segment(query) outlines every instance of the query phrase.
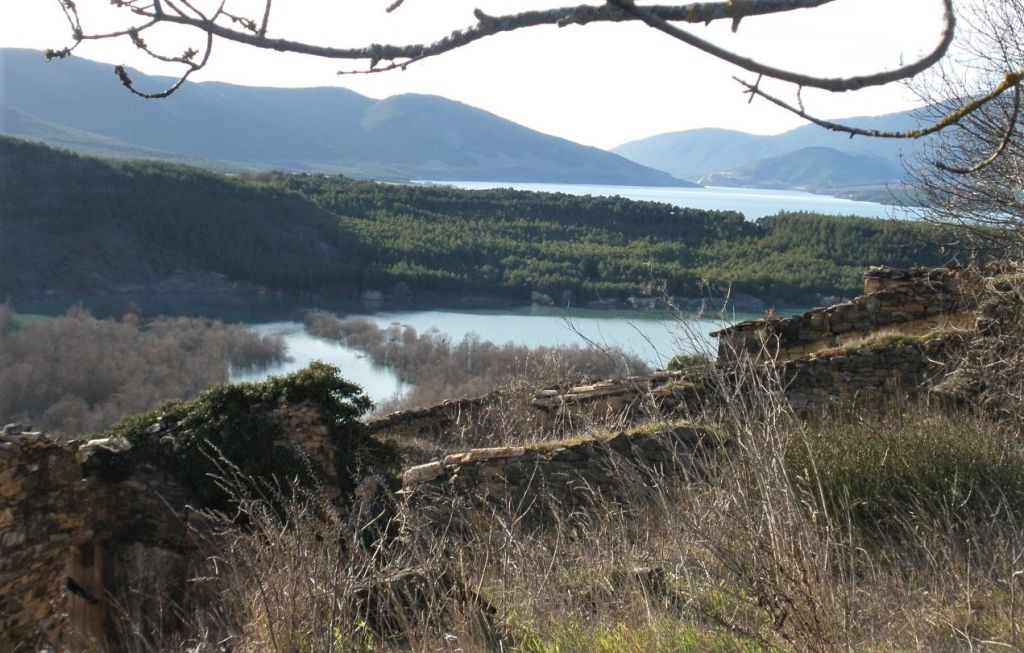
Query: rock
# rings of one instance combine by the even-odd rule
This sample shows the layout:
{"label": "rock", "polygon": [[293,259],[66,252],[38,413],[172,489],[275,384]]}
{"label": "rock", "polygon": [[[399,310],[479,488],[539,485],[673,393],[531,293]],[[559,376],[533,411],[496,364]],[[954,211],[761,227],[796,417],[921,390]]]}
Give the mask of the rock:
{"label": "rock", "polygon": [[435,480],[444,474],[445,470],[441,462],[433,462],[406,469],[402,475],[402,485],[406,487]]}
{"label": "rock", "polygon": [[473,449],[468,452],[468,456],[463,462],[474,462],[504,458],[510,458],[523,456],[526,450],[522,447],[497,447],[495,448],[489,448]]}

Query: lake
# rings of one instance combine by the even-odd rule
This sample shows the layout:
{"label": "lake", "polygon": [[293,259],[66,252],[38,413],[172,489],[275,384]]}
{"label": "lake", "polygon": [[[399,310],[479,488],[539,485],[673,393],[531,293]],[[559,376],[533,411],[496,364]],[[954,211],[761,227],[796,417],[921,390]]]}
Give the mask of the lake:
{"label": "lake", "polygon": [[[653,368],[662,368],[678,352],[713,351],[714,341],[709,334],[731,322],[758,317],[745,314],[730,315],[728,320],[684,318],[663,312],[626,311],[574,309],[570,312],[549,307],[531,306],[517,309],[489,310],[427,310],[374,312],[364,311],[338,312],[339,316],[365,318],[382,327],[395,323],[414,327],[420,333],[434,328],[457,341],[472,332],[484,340],[502,344],[509,342],[533,347],[563,345],[617,347],[638,356]],[[274,321],[248,324],[257,332],[268,335],[280,335],[285,341],[291,361],[255,372],[237,372],[232,374],[232,381],[258,380],[273,374],[283,374],[303,367],[313,360],[321,360],[338,366],[344,376],[361,385],[376,403],[404,392],[409,387],[400,381],[390,369],[373,364],[367,356],[338,342],[308,335],[298,321]]]}
{"label": "lake", "polygon": [[503,182],[455,182],[423,182],[440,183],[470,190],[501,188],[540,192],[563,193],[575,195],[618,196],[634,200],[662,202],[678,206],[707,210],[730,210],[742,213],[750,221],[785,211],[805,211],[826,214],[905,219],[914,215],[911,209],[885,205],[873,202],[858,201],[796,191],[743,188],[711,187],[695,188],[624,186]]}

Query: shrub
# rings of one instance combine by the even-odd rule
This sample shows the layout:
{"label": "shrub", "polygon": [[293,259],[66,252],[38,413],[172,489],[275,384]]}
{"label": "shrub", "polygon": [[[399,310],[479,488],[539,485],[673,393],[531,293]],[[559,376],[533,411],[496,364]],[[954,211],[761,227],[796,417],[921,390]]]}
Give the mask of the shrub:
{"label": "shrub", "polygon": [[683,353],[677,354],[668,362],[667,367],[668,370],[683,372],[695,372],[707,369],[714,364],[712,360],[708,354],[701,352],[695,353]]}
{"label": "shrub", "polygon": [[233,504],[228,493],[216,479],[224,475],[225,461],[235,467],[242,476],[264,482],[282,482],[297,478],[306,483],[315,482],[310,476],[309,468],[294,449],[281,445],[282,426],[271,412],[285,401],[290,404],[308,402],[317,408],[335,451],[336,482],[344,494],[350,493],[368,468],[390,476],[397,470],[398,458],[392,447],[370,438],[359,418],[373,406],[360,387],[341,378],[336,367],[315,361],[305,369],[262,382],[214,386],[191,402],[173,401],[156,411],[122,420],[113,426],[107,435],[124,438],[134,445],[125,456],[111,457],[118,463],[100,471],[109,477],[123,477],[141,465],[150,464],[167,471],[187,489],[200,506],[224,510]]}

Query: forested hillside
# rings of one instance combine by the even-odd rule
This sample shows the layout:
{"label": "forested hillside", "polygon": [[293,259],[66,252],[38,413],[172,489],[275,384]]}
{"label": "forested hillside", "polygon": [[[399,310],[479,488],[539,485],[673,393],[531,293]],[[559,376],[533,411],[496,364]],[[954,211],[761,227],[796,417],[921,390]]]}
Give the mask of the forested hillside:
{"label": "forested hillside", "polygon": [[471,191],[435,186],[385,184],[316,175],[272,174],[236,177],[170,164],[117,162],[83,157],[12,139],[1,139],[0,156],[0,296],[144,289],[256,285],[275,290],[345,297],[373,289],[424,301],[486,294],[512,301],[528,301],[534,290],[572,302],[623,298],[653,289],[690,297],[706,294],[705,281],[780,303],[808,303],[823,295],[857,293],[863,268],[870,264],[943,264],[937,248],[920,244],[929,236],[925,225],[807,214],[779,215],[750,223],[737,213],[684,209],[661,203],[504,190]]}

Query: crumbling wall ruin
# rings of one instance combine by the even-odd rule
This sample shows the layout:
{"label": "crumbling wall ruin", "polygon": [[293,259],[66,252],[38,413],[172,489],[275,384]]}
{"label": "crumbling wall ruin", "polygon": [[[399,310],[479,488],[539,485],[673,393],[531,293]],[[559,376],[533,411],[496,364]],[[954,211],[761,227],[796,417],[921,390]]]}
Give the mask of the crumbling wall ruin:
{"label": "crumbling wall ruin", "polygon": [[[190,495],[172,477],[150,465],[141,465],[126,475],[119,473],[133,450],[128,442],[115,438],[67,442],[11,425],[0,436],[0,651],[36,651],[40,645],[55,645],[74,650],[115,650],[123,616],[156,640],[177,628],[177,610],[188,603],[197,588],[190,581],[206,562],[201,547],[206,517],[190,507]],[[280,403],[269,414],[282,425],[280,445],[300,452],[324,483],[320,489],[333,499],[341,494],[330,482],[335,476],[332,445],[317,408],[308,402]],[[158,420],[148,430],[159,446],[174,447],[175,425]]]}
{"label": "crumbling wall ruin", "polygon": [[865,273],[865,294],[850,301],[823,308],[816,308],[799,315],[783,319],[774,318],[743,322],[712,334],[719,340],[719,360],[733,360],[746,355],[779,361],[793,360],[815,352],[847,344],[874,332],[888,328],[906,334],[922,335],[930,331],[973,326],[974,310],[970,297],[963,293],[963,274],[960,270],[940,268],[903,270],[885,267],[871,267]]}
{"label": "crumbling wall ruin", "polygon": [[502,511],[534,521],[546,521],[555,512],[562,516],[573,514],[583,508],[604,502],[620,502],[638,505],[638,501],[656,495],[661,475],[699,477],[705,457],[720,444],[709,430],[686,424],[666,427],[652,432],[620,432],[609,437],[511,447],[476,449],[447,456],[440,460],[410,468],[403,473],[401,493],[419,515],[447,525],[466,508]]}

